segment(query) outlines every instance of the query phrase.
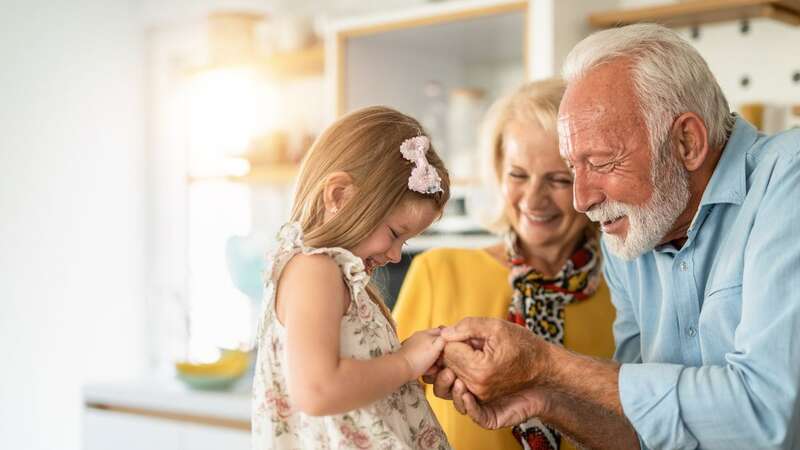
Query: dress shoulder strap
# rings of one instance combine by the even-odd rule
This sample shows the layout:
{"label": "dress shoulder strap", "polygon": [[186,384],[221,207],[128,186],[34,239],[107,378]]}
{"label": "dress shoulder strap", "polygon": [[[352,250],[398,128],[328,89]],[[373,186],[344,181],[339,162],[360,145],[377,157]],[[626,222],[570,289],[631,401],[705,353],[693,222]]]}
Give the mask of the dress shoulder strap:
{"label": "dress shoulder strap", "polygon": [[298,222],[290,222],[282,226],[278,234],[278,247],[267,257],[267,266],[265,272],[265,284],[274,285],[288,262],[297,254],[301,253],[309,255],[324,254],[330,256],[338,265],[346,282],[349,286],[353,297],[357,297],[357,293],[364,289],[369,281],[369,276],[366,272],[363,261],[348,250],[340,247],[316,248],[306,246],[303,240],[303,230]]}

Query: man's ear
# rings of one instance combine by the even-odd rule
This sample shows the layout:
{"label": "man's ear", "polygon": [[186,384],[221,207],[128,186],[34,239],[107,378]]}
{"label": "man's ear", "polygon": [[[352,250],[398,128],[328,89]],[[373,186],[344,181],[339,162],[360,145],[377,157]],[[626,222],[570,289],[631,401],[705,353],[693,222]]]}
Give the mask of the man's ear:
{"label": "man's ear", "polygon": [[327,215],[330,214],[334,215],[343,208],[346,203],[354,196],[356,190],[351,176],[345,172],[338,171],[330,174],[325,178],[323,190],[323,201]]}
{"label": "man's ear", "polygon": [[701,168],[712,150],[709,145],[708,138],[708,132],[704,121],[695,113],[688,112],[681,115],[674,121],[671,132],[676,150],[676,155],[682,162],[688,171],[692,172]]}

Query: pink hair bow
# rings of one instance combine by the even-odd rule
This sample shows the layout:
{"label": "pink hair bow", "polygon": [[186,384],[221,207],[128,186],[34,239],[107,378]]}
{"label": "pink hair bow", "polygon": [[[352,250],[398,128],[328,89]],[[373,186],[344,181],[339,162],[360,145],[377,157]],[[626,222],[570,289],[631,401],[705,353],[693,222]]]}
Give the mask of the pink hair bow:
{"label": "pink hair bow", "polygon": [[400,150],[404,158],[411,161],[415,164],[408,181],[408,188],[413,191],[425,194],[432,194],[443,191],[441,184],[441,179],[434,167],[430,165],[425,155],[429,149],[430,143],[428,137],[421,135],[404,140],[400,147]]}

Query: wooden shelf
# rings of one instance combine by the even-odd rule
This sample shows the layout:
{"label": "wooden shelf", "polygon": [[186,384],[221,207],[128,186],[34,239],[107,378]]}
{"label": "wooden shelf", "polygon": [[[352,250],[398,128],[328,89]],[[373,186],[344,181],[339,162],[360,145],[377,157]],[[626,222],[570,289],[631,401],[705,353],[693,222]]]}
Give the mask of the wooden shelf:
{"label": "wooden shelf", "polygon": [[588,19],[591,26],[598,28],[608,28],[642,22],[655,22],[671,27],[694,26],[703,24],[757,18],[769,18],[792,25],[800,25],[800,0],[693,0],[676,3],[631,9],[615,10],[591,14]]}
{"label": "wooden shelf", "polygon": [[322,76],[324,72],[324,45],[320,43],[313,46],[293,52],[278,53],[258,58],[252,58],[229,63],[210,64],[192,68],[187,71],[188,76],[195,75],[212,70],[238,68],[255,68],[261,73],[272,79],[283,81],[307,77]]}
{"label": "wooden shelf", "polygon": [[228,177],[229,180],[256,185],[289,185],[296,179],[299,173],[299,165],[283,164],[270,164],[272,165],[252,166],[249,174],[242,176],[234,176]]}
{"label": "wooden shelf", "polygon": [[288,53],[278,53],[258,60],[256,64],[267,73],[276,78],[281,79],[288,79],[315,76],[322,76],[324,69],[324,46],[321,42],[311,47],[294,52]]}
{"label": "wooden shelf", "polygon": [[[187,179],[189,183],[210,180],[227,180],[246,184],[261,185],[287,185],[295,181],[299,173],[299,165],[285,164],[253,166],[248,174],[240,176],[229,175],[195,176],[188,176]],[[469,178],[457,178],[451,179],[451,188],[467,188],[480,186],[482,182],[480,178],[476,177]]]}
{"label": "wooden shelf", "polygon": [[245,175],[191,175],[187,176],[187,182],[191,183],[207,181],[228,181],[246,184],[259,185],[289,185],[294,181],[299,173],[299,165],[283,164],[256,166],[252,167],[249,173]]}

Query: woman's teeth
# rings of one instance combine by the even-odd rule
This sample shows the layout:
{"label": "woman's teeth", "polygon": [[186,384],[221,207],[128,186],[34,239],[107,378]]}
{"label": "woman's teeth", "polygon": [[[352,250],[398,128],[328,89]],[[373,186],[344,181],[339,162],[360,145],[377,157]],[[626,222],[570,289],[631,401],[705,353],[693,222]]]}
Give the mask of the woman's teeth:
{"label": "woman's teeth", "polygon": [[547,222],[554,219],[557,215],[553,214],[549,215],[543,215],[525,214],[525,217],[529,220],[533,222],[542,223]]}

